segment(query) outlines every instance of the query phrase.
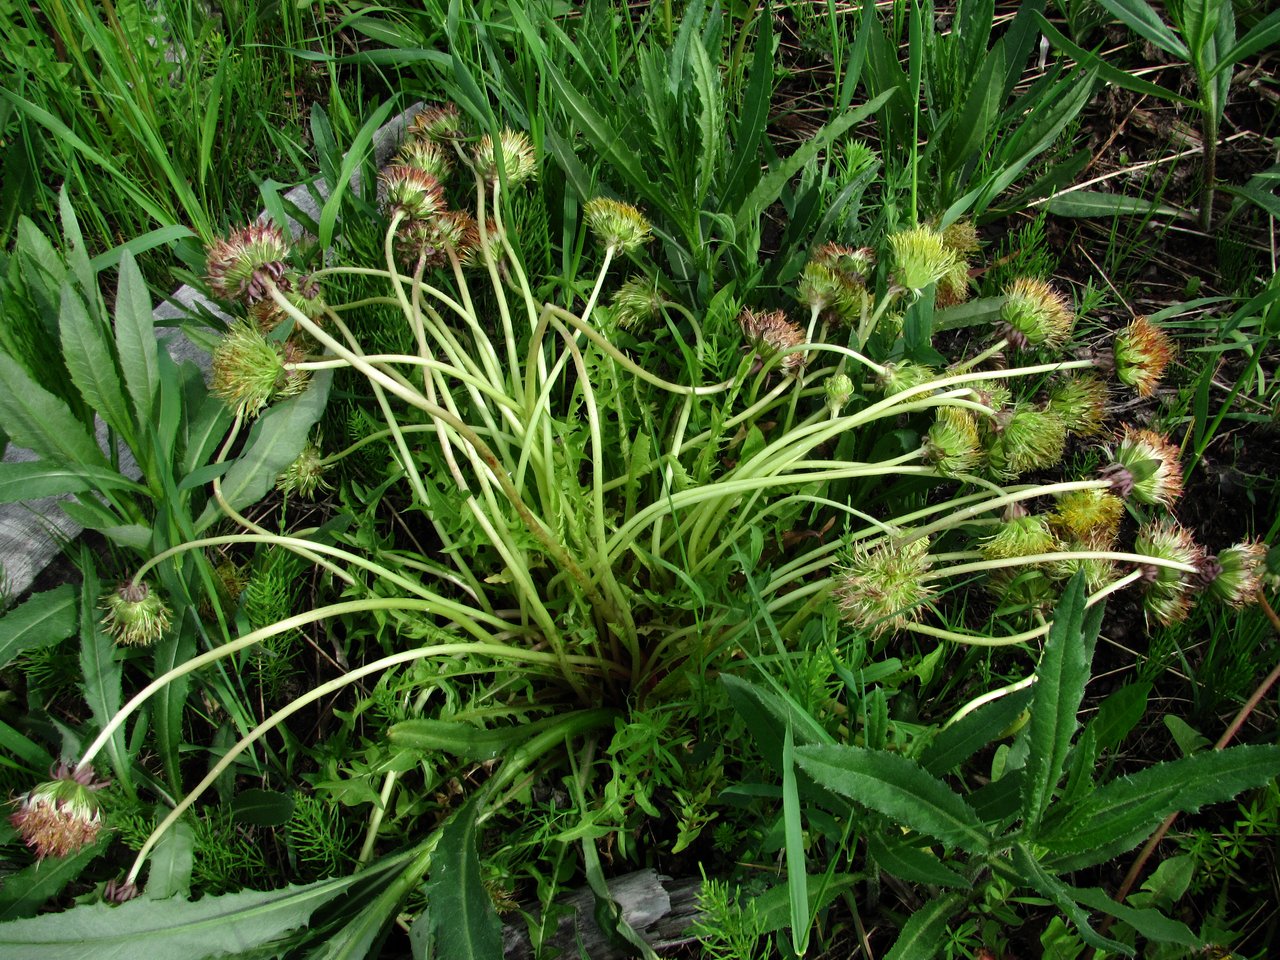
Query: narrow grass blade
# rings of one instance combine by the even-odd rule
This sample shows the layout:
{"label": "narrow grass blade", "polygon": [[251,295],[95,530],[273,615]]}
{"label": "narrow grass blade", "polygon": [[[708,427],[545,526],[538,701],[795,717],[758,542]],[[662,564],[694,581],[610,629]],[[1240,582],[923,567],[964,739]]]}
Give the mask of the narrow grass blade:
{"label": "narrow grass blade", "polygon": [[336,180],[328,184],[331,192],[322,209],[318,227],[318,241],[321,249],[328,249],[332,244],[336,222],[353,175],[358,165],[364,161],[372,147],[372,140],[375,133],[389,115],[396,103],[396,99],[390,99],[369,116],[354,139],[344,158]]}
{"label": "narrow grass blade", "polygon": [[793,949],[798,956],[804,956],[807,950],[810,932],[809,899],[806,856],[804,849],[802,815],[795,769],[795,750],[791,728],[788,724],[785,735],[782,764],[783,782],[782,788],[786,868],[790,904],[791,936]]}
{"label": "narrow grass blade", "polygon": [[[1157,12],[1143,0],[1096,0],[1101,6],[1139,35],[1167,53],[1185,61],[1191,60],[1191,52],[1183,41],[1171,27],[1163,21]],[[1186,5],[1189,9],[1204,0],[1186,0]]]}

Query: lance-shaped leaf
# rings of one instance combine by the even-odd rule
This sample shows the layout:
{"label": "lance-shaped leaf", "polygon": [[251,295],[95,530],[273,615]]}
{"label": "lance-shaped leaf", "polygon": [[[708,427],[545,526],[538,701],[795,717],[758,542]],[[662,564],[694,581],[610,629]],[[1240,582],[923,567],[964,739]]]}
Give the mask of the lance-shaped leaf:
{"label": "lance-shaped leaf", "polygon": [[931,960],[938,955],[947,938],[947,924],[964,905],[964,898],[956,893],[934,898],[915,911],[904,925],[897,941],[885,956],[885,960]]}
{"label": "lance-shaped leaf", "polygon": [[1023,786],[1023,818],[1032,831],[1038,826],[1061,778],[1073,737],[1078,726],[1077,714],[1084,694],[1095,644],[1102,620],[1103,604],[1098,604],[1086,612],[1085,603],[1087,590],[1082,573],[1078,572],[1070,581],[1054,611],[1054,619],[1036,673],[1037,677],[1028,734],[1029,752]]}
{"label": "lance-shaped leaf", "polygon": [[137,960],[202,960],[206,958],[244,956],[253,950],[307,924],[314,911],[346,890],[351,885],[367,875],[329,880],[267,892],[249,891],[188,902],[139,898],[115,907],[104,903],[78,907],[68,911],[0,924],[0,956],[37,960]]}
{"label": "lance-shaped leaf", "polygon": [[70,637],[76,628],[77,611],[76,594],[73,585],[64,584],[56,588],[36,594],[0,618],[0,666],[4,666],[20,653],[52,646]]}
{"label": "lance-shaped leaf", "polygon": [[971,806],[944,783],[927,772],[914,760],[885,751],[875,751],[847,745],[799,747],[796,751],[799,766],[821,786],[886,815],[910,829],[971,852],[983,852],[990,848],[993,839]]}
{"label": "lance-shaped leaf", "polygon": [[434,855],[428,880],[424,886],[430,913],[430,926],[435,936],[439,955],[460,960],[500,960],[503,954],[501,926],[491,899],[483,884],[476,844],[476,822],[477,806],[473,801],[457,813],[442,829],[439,843]]}
{"label": "lance-shaped leaf", "polygon": [[74,416],[63,401],[36,383],[21,365],[0,351],[0,422],[13,443],[28,448],[42,457],[67,466],[85,465],[104,468],[108,466],[106,459],[85,425]]}
{"label": "lance-shaped leaf", "polygon": [[1193,812],[1206,804],[1228,800],[1243,791],[1264,784],[1280,773],[1280,745],[1239,746],[1203,753],[1151,767],[1098,788],[1053,829],[1036,840],[1053,854],[1046,862],[1057,871],[1081,869],[1105,861],[1140,844],[1167,815],[1174,812]]}

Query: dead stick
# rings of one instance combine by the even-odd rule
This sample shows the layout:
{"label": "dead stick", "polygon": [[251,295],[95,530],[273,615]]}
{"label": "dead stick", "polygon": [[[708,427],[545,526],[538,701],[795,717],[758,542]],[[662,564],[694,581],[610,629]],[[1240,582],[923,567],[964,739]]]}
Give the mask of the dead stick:
{"label": "dead stick", "polygon": [[[1134,886],[1158,844],[1162,841],[1178,817],[1178,811],[1169,815],[1147,842],[1127,873],[1122,884],[1113,897],[1115,901],[1123,903]],[[1280,663],[1277,664],[1238,711],[1235,717],[1214,746],[1215,751],[1226,747],[1243,725],[1251,713],[1280,678]],[[1258,602],[1277,633],[1280,633],[1280,618],[1259,590]],[[1105,934],[1114,918],[1107,916],[1100,925],[1101,932]]]}

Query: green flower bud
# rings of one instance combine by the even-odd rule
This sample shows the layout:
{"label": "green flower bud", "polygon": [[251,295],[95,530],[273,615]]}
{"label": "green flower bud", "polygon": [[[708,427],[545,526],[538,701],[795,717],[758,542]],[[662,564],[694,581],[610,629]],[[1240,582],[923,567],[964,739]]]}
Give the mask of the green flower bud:
{"label": "green flower bud", "polygon": [[972,472],[983,459],[978,427],[974,415],[968,410],[951,406],[938,407],[935,420],[928,431],[924,444],[924,456],[942,474],[953,477]]}
{"label": "green flower bud", "polygon": [[524,133],[507,129],[502,131],[496,149],[491,135],[483,135],[474,152],[473,162],[479,174],[491,184],[499,181],[499,164],[501,162],[508,186],[515,186],[536,176],[537,168],[532,145]]}
{"label": "green flower bud", "polygon": [[1163,331],[1145,317],[1138,317],[1116,336],[1114,343],[1114,360],[1116,376],[1123,383],[1134,388],[1142,398],[1153,394],[1174,352],[1173,343]]}
{"label": "green flower bud", "polygon": [[[1186,573],[1166,566],[1153,564],[1143,570],[1145,583],[1144,607],[1147,613],[1166,626],[1184,620],[1190,610],[1193,579]],[[1160,559],[1199,567],[1203,561],[1203,553],[1187,530],[1172,520],[1164,519],[1142,526],[1135,540],[1134,552]]]}
{"label": "green flower bud", "polygon": [[835,374],[828,377],[824,382],[824,390],[828,407],[833,415],[838,415],[853,393],[854,385],[850,377],[844,374]]}
{"label": "green flower bud", "polygon": [[597,197],[587,202],[584,211],[590,230],[604,246],[620,252],[631,252],[638,249],[648,242],[651,237],[651,225],[641,212],[633,205],[609,198]]}
{"label": "green flower bud", "polygon": [[954,268],[959,258],[945,243],[942,235],[931,228],[921,226],[890,235],[889,240],[894,262],[893,273],[898,284],[917,295],[925,288],[939,280]]}
{"label": "green flower bud", "polygon": [[1006,292],[1006,300],[1001,309],[1002,333],[1014,346],[1023,349],[1032,346],[1056,349],[1065,344],[1074,325],[1075,317],[1071,306],[1045,282],[1035,278],[1019,278]]}
{"label": "green flower bud", "polygon": [[905,543],[898,541],[885,541],[874,547],[855,546],[844,563],[835,590],[835,596],[842,615],[855,626],[876,636],[895,630],[900,630],[917,619],[922,605],[933,596],[933,590],[922,579],[930,568],[928,539],[921,538]]}
{"label": "green flower bud", "polygon": [[312,500],[318,491],[332,489],[330,484],[323,479],[326,469],[319,447],[312,442],[308,442],[301,453],[277,480],[276,488],[287,495],[294,495],[306,500]]}
{"label": "green flower bud", "polygon": [[995,419],[995,428],[987,437],[986,450],[988,462],[995,474],[1004,479],[1012,479],[1028,472],[1053,466],[1061,460],[1066,447],[1066,429],[1061,420],[1052,414],[1023,405],[1016,404],[1001,411]]}
{"label": "green flower bud", "polygon": [[160,639],[170,623],[170,612],[159,596],[153,592],[145,581],[122,583],[114,592],[106,595],[103,600],[103,624],[105,629],[118,643],[131,646],[148,646]]}

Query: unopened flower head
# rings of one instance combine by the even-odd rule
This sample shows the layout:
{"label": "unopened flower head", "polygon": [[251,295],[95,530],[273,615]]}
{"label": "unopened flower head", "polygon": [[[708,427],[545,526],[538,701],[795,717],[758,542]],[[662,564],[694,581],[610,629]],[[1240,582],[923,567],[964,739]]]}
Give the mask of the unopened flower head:
{"label": "unopened flower head", "polygon": [[286,494],[299,497],[306,500],[312,500],[318,491],[331,489],[331,485],[324,479],[326,468],[320,449],[315,443],[309,441],[298,456],[277,480],[277,489]]}
{"label": "unopened flower head", "polygon": [[479,228],[479,223],[472,217],[468,216],[470,232],[459,248],[461,265],[468,268],[484,268],[490,260],[496,264],[502,264],[505,254],[503,231],[495,219],[486,220],[483,236]]}
{"label": "unopened flower head", "polygon": [[916,294],[945,276],[955,265],[959,258],[953,250],[947,246],[941,233],[928,227],[921,226],[890,235],[889,241],[893,256],[893,274],[898,284]]}
{"label": "unopened flower head", "polygon": [[247,323],[238,323],[233,325],[214,351],[212,358],[211,389],[213,393],[228,403],[237,413],[251,418],[258,415],[285,382],[284,351],[280,344],[269,340],[254,326]]}
{"label": "unopened flower head", "polygon": [[986,448],[987,460],[995,474],[1004,479],[1012,479],[1033,470],[1049,468],[1061,461],[1066,445],[1066,428],[1060,419],[1051,413],[1021,404],[1016,404],[1000,411],[994,419],[995,428],[988,434]]}
{"label": "unopened flower head", "polygon": [[311,274],[296,274],[290,278],[288,289],[283,291],[284,298],[301,313],[309,319],[317,319],[323,314],[325,305],[321,284]]}
{"label": "unopened flower head", "polygon": [[395,163],[422,171],[443,184],[446,180],[452,166],[451,155],[437,141],[425,139],[410,139],[405,142],[396,154]]}
{"label": "unopened flower head", "polygon": [[1055,349],[1065,344],[1071,333],[1075,320],[1074,311],[1068,302],[1044,281],[1034,278],[1018,278],[1005,292],[1006,300],[1001,309],[1002,333],[1016,348],[1025,349],[1029,346]]}
{"label": "unopened flower head", "polygon": [[484,179],[491,183],[499,183],[500,176],[499,167],[500,163],[508,186],[515,186],[536,176],[537,166],[532,145],[524,133],[505,128],[500,134],[496,150],[492,136],[485,134],[474,149],[473,161],[476,169]]}
{"label": "unopened flower head", "polygon": [[445,103],[426,107],[416,114],[410,125],[410,134],[414,137],[436,141],[454,140],[462,136],[462,118],[458,107],[452,103]]}
{"label": "unopened flower head", "polygon": [[847,326],[855,325],[861,316],[866,294],[865,288],[844,274],[816,260],[810,260],[804,267],[798,284],[797,297],[804,304],[828,320]]}
{"label": "unopened flower head", "polygon": [[466,257],[471,246],[478,238],[478,230],[474,218],[464,211],[444,210],[428,221],[412,221],[402,225],[396,234],[397,249],[404,262],[413,270],[417,270],[417,263],[421,258],[425,269],[434,269],[448,264],[450,251],[461,260]]}
{"label": "unopened flower head", "polygon": [[587,202],[584,210],[589,229],[603,246],[619,252],[632,252],[643,246],[650,240],[652,233],[651,225],[640,210],[631,204],[605,197],[597,197]]}
{"label": "unopened flower head", "polygon": [[918,618],[921,606],[933,596],[933,591],[923,579],[930,567],[928,539],[919,538],[908,542],[886,541],[874,547],[855,546],[843,566],[835,590],[836,601],[843,616],[857,627],[877,636],[893,630],[900,630]]}
{"label": "unopened flower head", "polygon": [[1234,545],[1220,552],[1216,559],[1216,575],[1209,584],[1210,593],[1232,607],[1239,608],[1256,602],[1266,569],[1268,549],[1260,540],[1249,540]]}
{"label": "unopened flower head", "polygon": [[852,379],[847,375],[842,373],[838,373],[827,377],[823,384],[827,405],[833,415],[838,415],[853,394],[854,386]]}
{"label": "unopened flower head", "polygon": [[26,844],[33,849],[37,858],[64,857],[77,852],[97,840],[102,824],[100,809],[95,792],[106,784],[95,782],[91,769],[75,770],[63,762],[50,771],[51,780],[34,788],[20,799],[18,810],[10,816],[10,822]]}
{"label": "unopened flower head", "polygon": [[806,344],[805,335],[799,326],[787,320],[784,312],[780,310],[760,313],[747,308],[739,316],[738,320],[744,335],[761,360],[767,362],[777,356],[784,372],[797,377],[806,363],[805,353],[793,349]]}
{"label": "unopened flower head", "polygon": [[937,372],[925,365],[908,360],[883,364],[883,371],[877,375],[876,382],[886,395],[890,396],[934,382],[939,378]]}
{"label": "unopened flower head", "polygon": [[1114,365],[1117,378],[1122,382],[1134,388],[1140,396],[1145,397],[1153,394],[1174,352],[1172,341],[1160,328],[1144,317],[1138,317],[1116,336],[1114,342]]}
{"label": "unopened flower head", "polygon": [[[1165,565],[1151,564],[1144,569],[1145,584],[1144,609],[1161,623],[1167,626],[1185,619],[1191,604],[1190,595],[1194,585],[1192,575]],[[1186,529],[1174,521],[1163,519],[1143,526],[1135,539],[1134,552],[1165,561],[1199,567],[1203,561],[1203,553]]]}
{"label": "unopened flower head", "polygon": [[968,301],[970,295],[969,276],[970,267],[968,261],[964,259],[958,259],[954,266],[938,280],[935,301],[935,306],[941,309]]}
{"label": "unopened flower head", "polygon": [[132,646],[148,646],[159,640],[170,623],[170,612],[162,600],[145,581],[127,581],[103,598],[103,625],[107,632],[120,644]]}
{"label": "unopened flower head", "polygon": [[1182,471],[1178,448],[1165,437],[1154,431],[1126,425],[1121,439],[1113,453],[1113,463],[1103,469],[1102,476],[1111,482],[1113,491],[1125,498],[1131,497],[1141,503],[1170,507],[1177,501],[1183,490]]}
{"label": "unopened flower head", "polygon": [[1071,374],[1054,380],[1049,388],[1046,403],[1048,410],[1060,418],[1069,432],[1083,436],[1090,436],[1098,433],[1106,414],[1107,386],[1102,380],[1091,374]]}
{"label": "unopened flower head", "polygon": [[614,321],[623,329],[631,329],[646,326],[661,315],[663,308],[668,302],[657,280],[643,275],[633,275],[618,288],[612,299],[612,313]]}
{"label": "unopened flower head", "polygon": [[1008,559],[1051,553],[1061,550],[1061,543],[1053,532],[1046,516],[1030,514],[1006,519],[994,534],[984,539],[979,548],[984,557],[989,560]]}
{"label": "unopened flower head", "polygon": [[267,297],[270,284],[281,285],[287,268],[286,262],[290,254],[290,248],[282,229],[270,223],[254,223],[231,234],[228,238],[217,240],[207,250],[207,277],[211,288],[218,297],[229,300],[240,299],[251,304]]}
{"label": "unopened flower head", "polygon": [[[1100,590],[1117,579],[1115,561],[1094,557],[1086,557],[1077,559],[1058,561],[1054,563],[1054,569],[1061,578],[1069,578],[1079,571],[1083,571],[1087,588],[1091,591]],[[1101,548],[1087,544],[1067,543],[1064,548],[1067,551],[1082,551]]]}
{"label": "unopened flower head", "polygon": [[425,221],[433,218],[445,208],[445,201],[443,188],[435,176],[417,168],[402,164],[394,164],[386,168],[380,176],[383,208],[388,216],[402,214],[404,219],[411,221]]}
{"label": "unopened flower head", "polygon": [[1048,614],[1060,599],[1058,586],[1051,577],[1051,572],[1038,566],[1021,566],[1001,568],[990,571],[987,578],[987,587],[992,594],[999,599],[1002,614],[1029,612]]}
{"label": "unopened flower head", "polygon": [[983,456],[978,426],[974,416],[970,411],[952,406],[938,407],[934,422],[928,430],[924,443],[924,456],[940,473],[952,477],[970,473],[981,463]]}
{"label": "unopened flower head", "polygon": [[972,221],[968,220],[958,220],[945,227],[942,231],[943,243],[962,257],[966,257],[978,251],[980,247],[978,232]]}
{"label": "unopened flower head", "polygon": [[875,249],[867,246],[856,248],[834,243],[827,243],[818,247],[813,251],[810,261],[826,267],[865,287],[869,282],[876,263]]}
{"label": "unopened flower head", "polygon": [[1108,491],[1095,488],[1068,492],[1059,497],[1055,508],[1050,515],[1050,523],[1065,539],[1083,544],[1087,549],[1108,550],[1114,545],[1124,513],[1124,501]]}

